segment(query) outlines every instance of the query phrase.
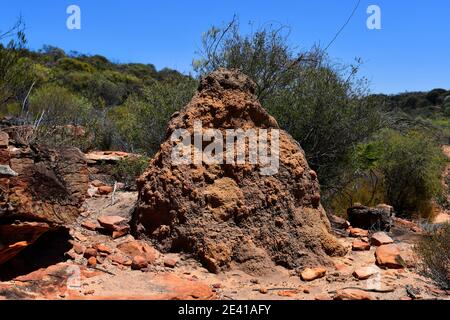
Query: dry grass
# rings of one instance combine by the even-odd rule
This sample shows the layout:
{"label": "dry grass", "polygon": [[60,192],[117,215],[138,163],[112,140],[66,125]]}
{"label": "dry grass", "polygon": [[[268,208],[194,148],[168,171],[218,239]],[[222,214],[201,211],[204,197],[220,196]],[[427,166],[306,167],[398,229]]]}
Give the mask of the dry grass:
{"label": "dry grass", "polygon": [[429,233],[417,244],[416,249],[417,252],[422,261],[423,272],[444,289],[450,289],[450,223],[440,225],[442,226],[436,230]]}

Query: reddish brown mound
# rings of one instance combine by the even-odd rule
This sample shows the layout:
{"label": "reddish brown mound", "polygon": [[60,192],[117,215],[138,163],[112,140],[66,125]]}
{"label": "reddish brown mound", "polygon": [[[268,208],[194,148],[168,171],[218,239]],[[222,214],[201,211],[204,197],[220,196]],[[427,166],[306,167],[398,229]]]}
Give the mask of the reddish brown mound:
{"label": "reddish brown mound", "polygon": [[153,239],[162,251],[184,250],[196,254],[210,271],[216,272],[234,262],[251,271],[256,271],[267,268],[271,259],[277,264],[291,268],[308,266],[325,265],[329,263],[328,255],[341,255],[346,251],[330,233],[329,222],[320,203],[319,186],[316,173],[309,168],[302,149],[296,141],[284,131],[280,130],[280,161],[278,173],[272,176],[261,175],[259,166],[250,164],[240,165],[173,165],[171,155],[174,144],[170,138],[175,129],[184,128],[193,134],[195,121],[201,121],[203,128],[230,129],[278,129],[278,123],[261,106],[254,94],[256,85],[246,76],[238,72],[221,69],[202,79],[197,93],[190,103],[180,112],[175,114],[169,123],[167,137],[160,150],[151,161],[149,169],[138,181],[139,192],[139,203],[134,218],[136,235]]}

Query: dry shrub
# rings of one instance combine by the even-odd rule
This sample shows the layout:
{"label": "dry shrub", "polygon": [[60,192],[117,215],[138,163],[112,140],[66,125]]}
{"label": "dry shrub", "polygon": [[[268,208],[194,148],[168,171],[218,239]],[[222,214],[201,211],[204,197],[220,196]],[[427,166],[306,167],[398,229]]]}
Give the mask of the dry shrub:
{"label": "dry shrub", "polygon": [[419,242],[416,247],[417,252],[422,261],[422,265],[424,274],[432,279],[444,289],[450,289],[450,223],[446,223],[436,230],[424,236]]}

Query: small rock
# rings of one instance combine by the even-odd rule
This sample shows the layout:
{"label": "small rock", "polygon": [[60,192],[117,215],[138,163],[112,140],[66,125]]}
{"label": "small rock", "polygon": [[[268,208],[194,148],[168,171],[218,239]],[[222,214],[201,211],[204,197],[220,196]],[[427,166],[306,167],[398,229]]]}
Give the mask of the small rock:
{"label": "small rock", "polygon": [[18,173],[11,169],[9,165],[0,165],[0,175],[13,177],[17,177],[18,175]]}
{"label": "small rock", "polygon": [[80,225],[84,228],[91,231],[94,231],[98,228],[98,224],[93,221],[85,221]]}
{"label": "small rock", "polygon": [[268,294],[269,290],[266,288],[260,288],[259,291],[261,294]]}
{"label": "small rock", "polygon": [[87,262],[87,266],[93,268],[97,266],[97,261],[96,257],[93,256],[89,258]]}
{"label": "small rock", "polygon": [[91,259],[89,258],[93,257],[95,258],[97,255],[97,250],[93,248],[89,248],[84,251],[84,257],[87,259]]}
{"label": "small rock", "polygon": [[113,239],[116,239],[124,236],[128,234],[130,230],[131,229],[127,226],[125,226],[117,230],[113,231],[112,235]]}
{"label": "small rock", "polygon": [[85,291],[84,294],[85,295],[93,295],[95,292],[95,290],[87,290],[89,291]]}
{"label": "small rock", "polygon": [[333,300],[331,296],[327,294],[319,294],[315,296],[314,299],[318,301],[328,301]]}
{"label": "small rock", "polygon": [[126,255],[131,258],[136,256],[140,256],[145,257],[149,264],[154,264],[159,254],[158,251],[151,246],[147,243],[142,241],[132,240],[134,241],[125,242],[117,246],[120,251]]}
{"label": "small rock", "polygon": [[348,230],[350,238],[351,237],[356,237],[354,238],[361,237],[368,237],[369,235],[369,231],[367,230],[362,229],[358,228],[354,228],[350,227]]}
{"label": "small rock", "polygon": [[380,246],[376,249],[375,254],[376,261],[378,266],[393,269],[399,269],[404,268],[405,263],[401,257],[399,249],[397,245],[393,244],[384,245]]}
{"label": "small rock", "polygon": [[104,228],[110,231],[114,231],[119,230],[122,228],[126,225],[127,225],[127,220],[122,217],[118,216],[102,216],[98,218],[98,220],[99,224]]}
{"label": "small rock", "polygon": [[175,268],[176,264],[177,264],[177,260],[172,258],[167,258],[165,259],[164,260],[164,266],[170,268]]}
{"label": "small rock", "polygon": [[326,273],[326,269],[321,267],[317,267],[319,268],[307,268],[301,273],[301,277],[303,281],[311,281],[324,277]]}
{"label": "small rock", "polygon": [[112,262],[118,264],[126,266],[131,266],[132,262],[132,260],[125,257],[125,256],[118,254],[117,254],[109,257]]}
{"label": "small rock", "polygon": [[113,191],[113,187],[109,186],[101,186],[99,187],[98,188],[98,193],[101,195],[108,195],[112,193]]}
{"label": "small rock", "polygon": [[342,290],[338,290],[335,295],[334,300],[373,300],[373,298],[369,293],[362,290],[356,289],[344,289]]}
{"label": "small rock", "polygon": [[127,224],[127,220],[119,216],[102,216],[98,218],[98,221],[102,227],[106,229],[111,232],[112,232],[112,236],[114,239],[127,235],[130,229],[129,225]]}
{"label": "small rock", "polygon": [[335,265],[335,267],[336,271],[340,272],[345,273],[349,271],[349,267],[344,263],[340,263],[336,262]]}
{"label": "small rock", "polygon": [[75,250],[71,250],[65,253],[65,254],[69,259],[74,260],[77,258],[77,254],[73,251]]}
{"label": "small rock", "polygon": [[222,288],[222,284],[220,283],[214,283],[216,284],[212,284],[212,286],[214,289],[218,289]]}
{"label": "small rock", "polygon": [[74,243],[73,246],[73,248],[74,252],[81,255],[82,254],[84,254],[85,248],[84,246],[78,243]]}
{"label": "small rock", "polygon": [[380,270],[375,266],[371,266],[367,267],[362,267],[357,269],[353,272],[353,276],[359,280],[365,280],[369,278],[373,275],[377,274]]}
{"label": "small rock", "polygon": [[113,253],[112,252],[112,249],[107,246],[103,244],[99,244],[94,247],[96,248],[98,252],[109,254]]}
{"label": "small rock", "polygon": [[145,257],[141,256],[135,256],[132,261],[131,268],[134,270],[140,270],[146,268],[148,265],[147,259]]}
{"label": "small rock", "polygon": [[299,290],[282,290],[282,291],[277,292],[278,296],[283,297],[290,297],[290,298],[294,297],[299,294]]}
{"label": "small rock", "polygon": [[370,250],[370,244],[366,242],[358,240],[355,240],[352,244],[352,250],[355,251],[366,251]]}
{"label": "small rock", "polygon": [[374,234],[373,234],[370,240],[371,245],[375,246],[379,246],[388,244],[392,244],[394,242],[392,238],[388,236],[385,232],[378,232]]}

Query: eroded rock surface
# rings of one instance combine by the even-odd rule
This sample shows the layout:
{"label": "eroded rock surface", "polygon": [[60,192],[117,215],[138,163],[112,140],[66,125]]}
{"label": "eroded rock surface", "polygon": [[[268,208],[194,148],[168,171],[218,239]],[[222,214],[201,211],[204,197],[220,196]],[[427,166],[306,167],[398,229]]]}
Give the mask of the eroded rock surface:
{"label": "eroded rock surface", "polygon": [[165,141],[151,162],[148,171],[138,180],[139,196],[138,207],[134,216],[134,226],[136,234],[141,237],[152,239],[162,251],[184,251],[194,253],[210,271],[217,272],[235,262],[253,272],[266,268],[270,261],[289,268],[329,265],[328,255],[341,255],[346,251],[330,233],[330,224],[320,203],[319,183],[316,173],[310,169],[300,146],[289,134],[280,129],[279,171],[273,176],[262,175],[258,165],[249,164],[239,165],[225,164],[173,165],[171,155],[175,144],[170,138],[175,129],[184,129],[193,134],[195,121],[201,121],[204,128],[221,130],[225,135],[225,129],[279,129],[277,122],[262,108],[255,95],[255,84],[246,76],[238,72],[221,69],[202,79],[197,93],[190,103],[170,120]]}
{"label": "eroded rock surface", "polygon": [[79,209],[83,202],[87,192],[88,178],[86,160],[83,154],[76,148],[63,148],[51,149],[44,146],[27,144],[33,133],[29,126],[5,126],[3,122],[0,128],[0,165],[3,169],[0,173],[0,264],[8,261],[29,245],[33,243],[45,232],[69,225],[75,221],[79,215]]}

